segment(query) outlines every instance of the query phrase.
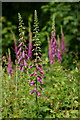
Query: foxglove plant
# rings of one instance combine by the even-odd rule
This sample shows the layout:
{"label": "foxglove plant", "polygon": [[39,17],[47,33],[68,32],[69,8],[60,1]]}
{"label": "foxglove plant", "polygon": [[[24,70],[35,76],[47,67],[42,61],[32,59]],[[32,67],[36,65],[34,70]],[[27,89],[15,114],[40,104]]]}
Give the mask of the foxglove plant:
{"label": "foxglove plant", "polygon": [[47,43],[49,43],[49,54],[50,64],[53,64],[54,63],[54,59],[57,55],[57,50],[58,44],[56,38],[55,28],[55,24],[53,22],[52,29],[53,29],[51,33],[51,40]]}
{"label": "foxglove plant", "polygon": [[33,94],[35,91],[36,95],[36,102],[37,100],[37,96],[40,96],[41,95],[40,91],[44,89],[41,87],[41,84],[43,84],[42,78],[44,77],[44,73],[42,69],[42,63],[41,65],[42,61],[40,57],[41,56],[41,52],[40,43],[41,43],[39,37],[39,30],[38,23],[37,12],[35,9],[34,20],[34,33],[33,31],[34,35],[33,39],[34,45],[33,44],[34,49],[33,49],[35,60],[34,61],[34,65],[32,65],[36,68],[35,69],[34,73],[30,74],[30,77],[33,76],[37,77],[36,78],[36,79],[31,81],[30,85],[33,86],[34,86],[33,92],[32,90],[30,93],[31,94]]}
{"label": "foxglove plant", "polygon": [[60,46],[60,40],[58,35],[58,51],[57,55],[58,59],[58,62],[61,62],[62,58],[62,54]]}
{"label": "foxglove plant", "polygon": [[17,54],[18,64],[20,68],[20,71],[24,71],[26,67],[27,68],[28,67],[27,62],[28,57],[27,53],[29,52],[27,52],[28,50],[28,49],[26,45],[26,41],[24,37],[25,37],[24,30],[23,24],[24,26],[24,24],[21,16],[19,12],[18,14],[19,22],[19,37],[20,37],[18,41],[19,41],[18,49]]}
{"label": "foxglove plant", "polygon": [[51,40],[52,52],[53,60],[56,55],[57,57],[57,43],[55,30],[55,24],[53,24],[52,29],[53,29],[51,33]]}
{"label": "foxglove plant", "polygon": [[29,59],[33,58],[32,57],[32,35],[30,23],[29,24],[29,42],[28,55]]}
{"label": "foxglove plant", "polygon": [[64,34],[62,29],[62,25],[61,28],[61,35],[62,47],[62,53],[65,53],[66,51],[65,43],[64,38]]}
{"label": "foxglove plant", "polygon": [[12,70],[11,57],[10,50],[8,48],[8,55],[9,53],[8,60],[8,72],[9,76],[12,76],[13,70]]}
{"label": "foxglove plant", "polygon": [[51,41],[49,39],[49,35],[48,38],[48,53],[50,64],[53,64],[53,60],[52,53]]}

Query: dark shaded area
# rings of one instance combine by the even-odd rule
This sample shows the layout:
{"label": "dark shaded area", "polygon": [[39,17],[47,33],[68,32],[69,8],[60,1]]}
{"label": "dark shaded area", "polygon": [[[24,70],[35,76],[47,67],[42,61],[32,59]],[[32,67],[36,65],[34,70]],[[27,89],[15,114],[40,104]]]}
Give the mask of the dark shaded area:
{"label": "dark shaded area", "polygon": [[[76,55],[78,55],[78,59],[80,59],[80,38],[79,40],[80,35],[79,30],[78,31],[80,25],[79,20],[80,20],[79,13],[80,7],[80,3],[74,2],[76,3],[61,2],[63,3],[55,2],[57,3],[51,2],[39,2],[41,3],[33,2],[15,2],[5,2],[7,3],[2,3],[2,16],[4,17],[3,20],[3,41],[2,45],[3,49],[3,55],[5,55],[7,51],[8,48],[10,48],[12,52],[13,56],[12,57],[13,61],[15,58],[13,40],[12,35],[10,30],[12,30],[13,31],[15,35],[17,40],[18,40],[18,12],[20,12],[22,16],[24,23],[26,27],[26,40],[28,40],[28,22],[31,15],[31,22],[32,30],[33,32],[33,22],[34,16],[33,18],[34,12],[35,8],[36,9],[38,13],[39,24],[40,30],[40,38],[41,42],[42,52],[44,56],[48,56],[48,45],[46,33],[50,36],[51,31],[52,27],[53,17],[51,16],[55,15],[56,16],[55,21],[56,29],[56,33],[60,35],[60,25],[63,25],[63,31],[64,31],[66,46],[68,55],[64,58],[67,58],[69,62],[70,65],[75,57],[76,60]],[[70,59],[69,56],[72,55],[72,56]]]}

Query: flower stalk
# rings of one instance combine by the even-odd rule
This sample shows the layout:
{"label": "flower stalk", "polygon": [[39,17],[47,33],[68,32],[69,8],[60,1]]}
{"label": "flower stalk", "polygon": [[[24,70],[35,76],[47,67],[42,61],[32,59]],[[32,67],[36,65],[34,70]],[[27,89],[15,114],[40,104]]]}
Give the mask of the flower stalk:
{"label": "flower stalk", "polygon": [[25,28],[23,26],[24,24],[21,16],[19,12],[18,14],[19,24],[19,37],[20,37],[18,41],[19,41],[18,49],[17,53],[18,63],[20,70],[21,71],[23,71],[28,67],[27,62],[28,57],[27,52],[28,54],[28,49],[26,45],[25,34],[24,32]]}
{"label": "flower stalk", "polygon": [[29,23],[29,42],[28,55],[29,59],[33,58],[32,57],[32,35],[30,21]]}
{"label": "flower stalk", "polygon": [[40,45],[41,41],[40,43],[39,33],[38,20],[37,16],[37,12],[35,9],[34,16],[34,28],[33,35],[34,33],[33,42],[34,42],[33,47],[34,59],[35,57],[34,61],[34,65],[33,66],[35,69],[34,73],[30,74],[30,77],[34,76],[35,78],[35,79],[31,81],[30,85],[35,87],[34,88],[30,93],[31,94],[36,93],[36,98],[37,110],[36,114],[38,118],[38,111],[39,107],[38,102],[38,96],[41,96],[41,91],[43,91],[43,88],[41,86],[43,83],[42,78],[44,77],[44,73],[42,67],[42,61],[40,55],[41,57],[41,50]]}
{"label": "flower stalk", "polygon": [[61,62],[62,58],[62,54],[60,44],[59,34],[58,36],[58,51],[57,55],[58,59],[58,62]]}

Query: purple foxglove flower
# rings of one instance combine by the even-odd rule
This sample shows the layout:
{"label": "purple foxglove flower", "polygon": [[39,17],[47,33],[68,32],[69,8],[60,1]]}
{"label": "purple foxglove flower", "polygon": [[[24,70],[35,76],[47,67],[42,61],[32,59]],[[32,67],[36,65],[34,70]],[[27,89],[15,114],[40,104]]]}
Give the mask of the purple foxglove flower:
{"label": "purple foxglove flower", "polygon": [[44,77],[41,76],[37,76],[41,79]]}
{"label": "purple foxglove flower", "polygon": [[51,39],[54,39],[56,37],[56,33],[53,34],[53,30],[52,32],[53,36],[52,34]]}
{"label": "purple foxglove flower", "polygon": [[37,88],[35,86],[34,88],[34,92],[36,92]]}
{"label": "purple foxglove flower", "polygon": [[30,83],[31,86],[35,85],[35,82],[33,81],[31,82]]}
{"label": "purple foxglove flower", "polygon": [[24,66],[22,65],[24,64],[20,64],[20,67]]}
{"label": "purple foxglove flower", "polygon": [[39,55],[37,58],[40,59]]}
{"label": "purple foxglove flower", "polygon": [[36,65],[37,70],[38,69],[38,65]]}
{"label": "purple foxglove flower", "polygon": [[18,54],[17,58],[19,59],[20,57]]}
{"label": "purple foxglove flower", "polygon": [[[41,56],[40,40],[39,40],[39,33],[38,33],[38,28],[37,25],[39,24],[37,23],[38,20],[37,18],[36,10],[35,10],[35,17],[34,18],[36,19],[34,21],[36,22],[34,24],[36,24],[35,29],[34,29],[34,37],[33,38],[34,39],[34,49],[32,51],[34,51],[34,57],[35,57],[35,60],[34,60],[34,66],[36,70],[35,71],[34,74],[31,75],[30,76],[35,76],[36,79],[35,79],[35,84],[37,88],[33,91],[37,93],[36,99],[37,98],[37,96],[40,96],[41,95],[40,92],[38,92],[38,84],[37,83],[39,83],[40,86],[40,83],[43,83],[43,81],[41,80],[43,78],[43,74],[45,73],[42,70],[41,68],[42,66],[40,62],[42,62],[42,60],[41,60],[40,56]],[[39,88],[39,90],[42,90],[42,88]],[[42,73],[40,74],[40,73]],[[39,77],[40,76],[40,77]],[[39,82],[38,81],[39,81]],[[36,100],[37,100],[37,99]]]}
{"label": "purple foxglove flower", "polygon": [[43,62],[41,59],[40,62]]}
{"label": "purple foxglove flower", "polygon": [[27,55],[24,56],[29,59],[29,56]]}
{"label": "purple foxglove flower", "polygon": [[37,62],[36,58],[34,61],[34,64],[38,63]]}
{"label": "purple foxglove flower", "polygon": [[19,65],[22,60],[22,58],[23,57],[19,58],[18,63]]}
{"label": "purple foxglove flower", "polygon": [[17,55],[19,55],[21,51],[21,48],[17,51]]}
{"label": "purple foxglove flower", "polygon": [[41,83],[43,84],[44,82],[38,77],[37,76],[37,80]]}
{"label": "purple foxglove flower", "polygon": [[37,95],[40,96],[41,96],[40,92],[37,92]]}
{"label": "purple foxglove flower", "polygon": [[23,43],[22,41],[18,46],[19,47],[21,47]]}
{"label": "purple foxglove flower", "polygon": [[55,25],[54,23],[53,30],[51,33],[51,40],[49,42],[49,54],[50,64],[53,64],[54,62],[54,57],[57,56],[57,44],[58,44],[56,40]]}
{"label": "purple foxglove flower", "polygon": [[41,63],[39,66],[40,67],[42,67]]}
{"label": "purple foxglove flower", "polygon": [[24,71],[24,67],[21,67],[20,70],[21,71],[23,72]]}
{"label": "purple foxglove flower", "polygon": [[30,66],[28,68],[30,69],[34,66]]}
{"label": "purple foxglove flower", "polygon": [[29,75],[31,76],[30,77],[34,75],[34,73],[33,73]]}
{"label": "purple foxglove flower", "polygon": [[22,57],[25,58],[25,54],[23,50]]}
{"label": "purple foxglove flower", "polygon": [[29,66],[27,64],[24,58],[24,66],[27,67]]}
{"label": "purple foxglove flower", "polygon": [[45,90],[41,87],[40,86],[40,90],[44,91]]}
{"label": "purple foxglove flower", "polygon": [[39,74],[36,72],[34,72],[34,76],[37,76]]}
{"label": "purple foxglove flower", "polygon": [[58,61],[60,62],[62,59],[61,51],[58,47]]}
{"label": "purple foxglove flower", "polygon": [[45,73],[41,70],[40,73],[43,74]]}
{"label": "purple foxglove flower", "polygon": [[30,23],[29,24],[29,46],[28,49],[29,47],[28,52],[29,59],[33,58],[32,57],[32,35]]}
{"label": "purple foxglove flower", "polygon": [[48,37],[48,53],[50,64],[53,64],[53,60],[52,51],[51,42]]}
{"label": "purple foxglove flower", "polygon": [[62,59],[62,55],[60,45],[59,35],[58,37],[58,54],[57,52],[58,61],[59,63]]}
{"label": "purple foxglove flower", "polygon": [[19,37],[20,37],[18,41],[19,41],[18,49],[17,56],[18,54],[17,60],[18,58],[18,62],[20,69],[20,71],[24,71],[27,66],[28,68],[27,63],[27,58],[29,58],[25,56],[27,56],[27,51],[28,49],[26,45],[26,40],[23,38],[25,37],[24,34],[23,21],[21,16],[19,12],[18,16],[19,18]]}
{"label": "purple foxglove flower", "polygon": [[25,50],[26,48],[28,50],[27,46],[25,46]]}
{"label": "purple foxglove flower", "polygon": [[34,90],[30,92],[30,95],[34,93]]}

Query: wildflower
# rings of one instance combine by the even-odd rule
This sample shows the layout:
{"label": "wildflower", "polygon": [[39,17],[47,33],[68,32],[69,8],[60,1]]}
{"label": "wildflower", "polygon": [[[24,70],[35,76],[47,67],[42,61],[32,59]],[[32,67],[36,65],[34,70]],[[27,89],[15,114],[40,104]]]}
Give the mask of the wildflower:
{"label": "wildflower", "polygon": [[[49,38],[48,38],[48,45],[49,47],[48,47],[49,60],[50,60],[50,64],[53,64],[54,63],[54,58],[57,56],[57,45],[58,44],[56,39],[56,33],[55,33],[55,23],[53,23],[53,25],[52,25],[51,39],[49,40]],[[54,22],[54,21],[53,21]]]}
{"label": "wildflower", "polygon": [[49,40],[49,36],[48,39],[48,53],[50,64],[53,64],[53,59],[52,54],[51,41]]}
{"label": "wildflower", "polygon": [[38,77],[37,76],[37,80],[41,83],[43,84],[43,81]]}
{"label": "wildflower", "polygon": [[62,55],[60,47],[60,43],[59,36],[58,37],[58,54],[57,52],[58,61],[59,63],[62,59]]}
{"label": "wildflower", "polygon": [[41,96],[40,92],[37,92],[37,95],[40,96]]}
{"label": "wildflower", "polygon": [[44,91],[45,90],[41,87],[40,86],[40,90]]}
{"label": "wildflower", "polygon": [[19,12],[18,14],[19,20],[19,37],[20,37],[18,41],[19,41],[18,49],[17,53],[18,57],[17,55],[18,62],[19,68],[20,66],[20,71],[24,71],[26,67],[27,68],[28,67],[27,63],[28,55],[27,54],[28,50],[27,52],[28,49],[26,45],[26,40],[24,38],[24,32],[23,21],[21,16]]}
{"label": "wildflower", "polygon": [[29,41],[28,54],[30,60],[32,57],[32,35],[30,23],[29,24]]}
{"label": "wildflower", "polygon": [[30,69],[34,66],[30,66],[28,68]]}
{"label": "wildflower", "polygon": [[40,41],[39,38],[39,31],[38,22],[37,13],[35,10],[35,15],[34,19],[35,17],[34,24],[34,28],[35,26],[34,31],[34,38],[33,36],[34,45],[33,43],[34,49],[32,51],[34,52],[34,56],[35,58],[33,67],[34,65],[35,69],[34,73],[30,74],[30,76],[35,76],[36,77],[35,82],[32,81],[30,85],[34,85],[35,86],[33,91],[30,92],[31,95],[33,93],[36,92],[36,96],[40,96],[42,94],[38,91],[43,90],[43,89],[44,88],[40,87],[39,88],[39,90],[37,85],[39,84],[39,86],[40,86],[41,82],[43,84],[42,78],[43,78],[44,73],[42,69],[42,65],[41,62],[43,62],[40,57],[41,55]]}
{"label": "wildflower", "polygon": [[33,81],[29,84],[31,85],[35,85],[35,82]]}

